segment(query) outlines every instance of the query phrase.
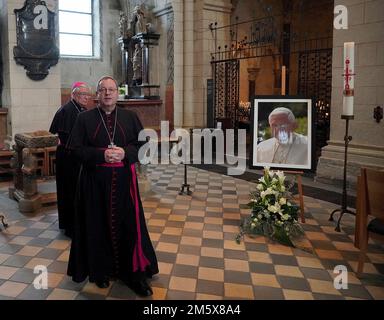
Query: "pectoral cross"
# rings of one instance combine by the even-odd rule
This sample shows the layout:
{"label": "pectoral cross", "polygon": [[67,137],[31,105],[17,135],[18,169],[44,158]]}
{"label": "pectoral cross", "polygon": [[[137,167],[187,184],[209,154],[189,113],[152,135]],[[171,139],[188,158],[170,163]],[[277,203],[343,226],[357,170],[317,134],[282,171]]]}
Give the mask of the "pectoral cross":
{"label": "pectoral cross", "polygon": [[108,145],[108,148],[112,149],[110,148],[114,148],[117,146],[112,142]]}

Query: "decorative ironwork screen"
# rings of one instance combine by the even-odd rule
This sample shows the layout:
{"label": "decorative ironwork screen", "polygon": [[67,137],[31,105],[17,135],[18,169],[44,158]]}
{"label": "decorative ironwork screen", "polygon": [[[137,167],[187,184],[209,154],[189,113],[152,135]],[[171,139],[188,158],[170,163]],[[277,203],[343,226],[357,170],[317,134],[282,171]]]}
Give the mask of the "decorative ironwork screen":
{"label": "decorative ironwork screen", "polygon": [[215,111],[214,118],[229,119],[233,128],[236,127],[236,117],[237,119],[236,111],[238,107],[239,95],[239,60],[230,60],[218,63],[214,65],[214,69],[215,93]]}
{"label": "decorative ironwork screen", "polygon": [[167,15],[167,63],[168,61],[167,68],[167,84],[173,84],[174,82],[174,13],[172,12]]}
{"label": "decorative ironwork screen", "polygon": [[307,97],[314,98],[315,110],[314,121],[316,129],[315,131],[316,147],[317,156],[320,156],[321,148],[326,145],[326,143],[329,138],[330,116],[331,93],[332,87],[332,49],[323,49],[323,50],[304,52],[299,54],[298,59],[299,66],[298,75],[298,94]]}

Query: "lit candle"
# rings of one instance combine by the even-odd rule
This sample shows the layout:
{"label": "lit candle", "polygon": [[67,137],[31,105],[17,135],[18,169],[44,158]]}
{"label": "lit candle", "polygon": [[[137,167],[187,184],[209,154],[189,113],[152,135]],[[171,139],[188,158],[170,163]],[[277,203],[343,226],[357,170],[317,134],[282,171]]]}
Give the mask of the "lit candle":
{"label": "lit candle", "polygon": [[344,44],[344,59],[343,63],[344,67],[344,72],[343,77],[344,77],[343,100],[343,115],[353,116],[354,92],[354,77],[355,73],[354,62],[354,56],[355,42],[348,42]]}
{"label": "lit candle", "polygon": [[281,77],[282,81],[281,86],[281,95],[283,95],[283,97],[286,93],[286,66],[282,66],[282,70],[281,73],[282,71]]}

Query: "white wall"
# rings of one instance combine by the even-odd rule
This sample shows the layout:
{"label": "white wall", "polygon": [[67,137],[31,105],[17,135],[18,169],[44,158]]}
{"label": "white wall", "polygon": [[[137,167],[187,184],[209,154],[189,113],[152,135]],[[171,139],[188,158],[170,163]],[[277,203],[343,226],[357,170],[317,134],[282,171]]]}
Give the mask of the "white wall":
{"label": "white wall", "polygon": [[62,69],[61,78],[61,88],[70,88],[73,82],[78,81],[85,81],[94,88],[95,88],[97,80],[104,75],[110,75],[121,81],[122,80],[121,63],[121,55],[120,46],[117,41],[119,35],[119,12],[121,8],[119,2],[116,0],[100,1],[100,8],[101,22],[100,29],[102,30],[101,39],[101,56],[99,59],[63,58],[61,60]]}

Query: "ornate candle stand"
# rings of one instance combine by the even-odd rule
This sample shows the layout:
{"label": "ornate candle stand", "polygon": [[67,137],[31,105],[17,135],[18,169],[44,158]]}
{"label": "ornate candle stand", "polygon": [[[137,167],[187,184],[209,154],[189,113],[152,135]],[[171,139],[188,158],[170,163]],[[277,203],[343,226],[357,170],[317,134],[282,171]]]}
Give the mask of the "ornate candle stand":
{"label": "ornate candle stand", "polygon": [[340,214],[335,230],[336,231],[340,232],[340,223],[344,213],[347,213],[355,215],[356,214],[348,209],[347,208],[347,163],[348,145],[351,140],[352,140],[352,136],[348,136],[349,125],[349,121],[354,119],[354,115],[342,115],[341,118],[342,119],[346,120],[345,133],[344,141],[345,143],[344,157],[343,180],[343,186],[342,197],[341,208],[336,209],[332,212],[330,216],[329,221],[333,221],[333,217],[336,212],[340,212]]}

